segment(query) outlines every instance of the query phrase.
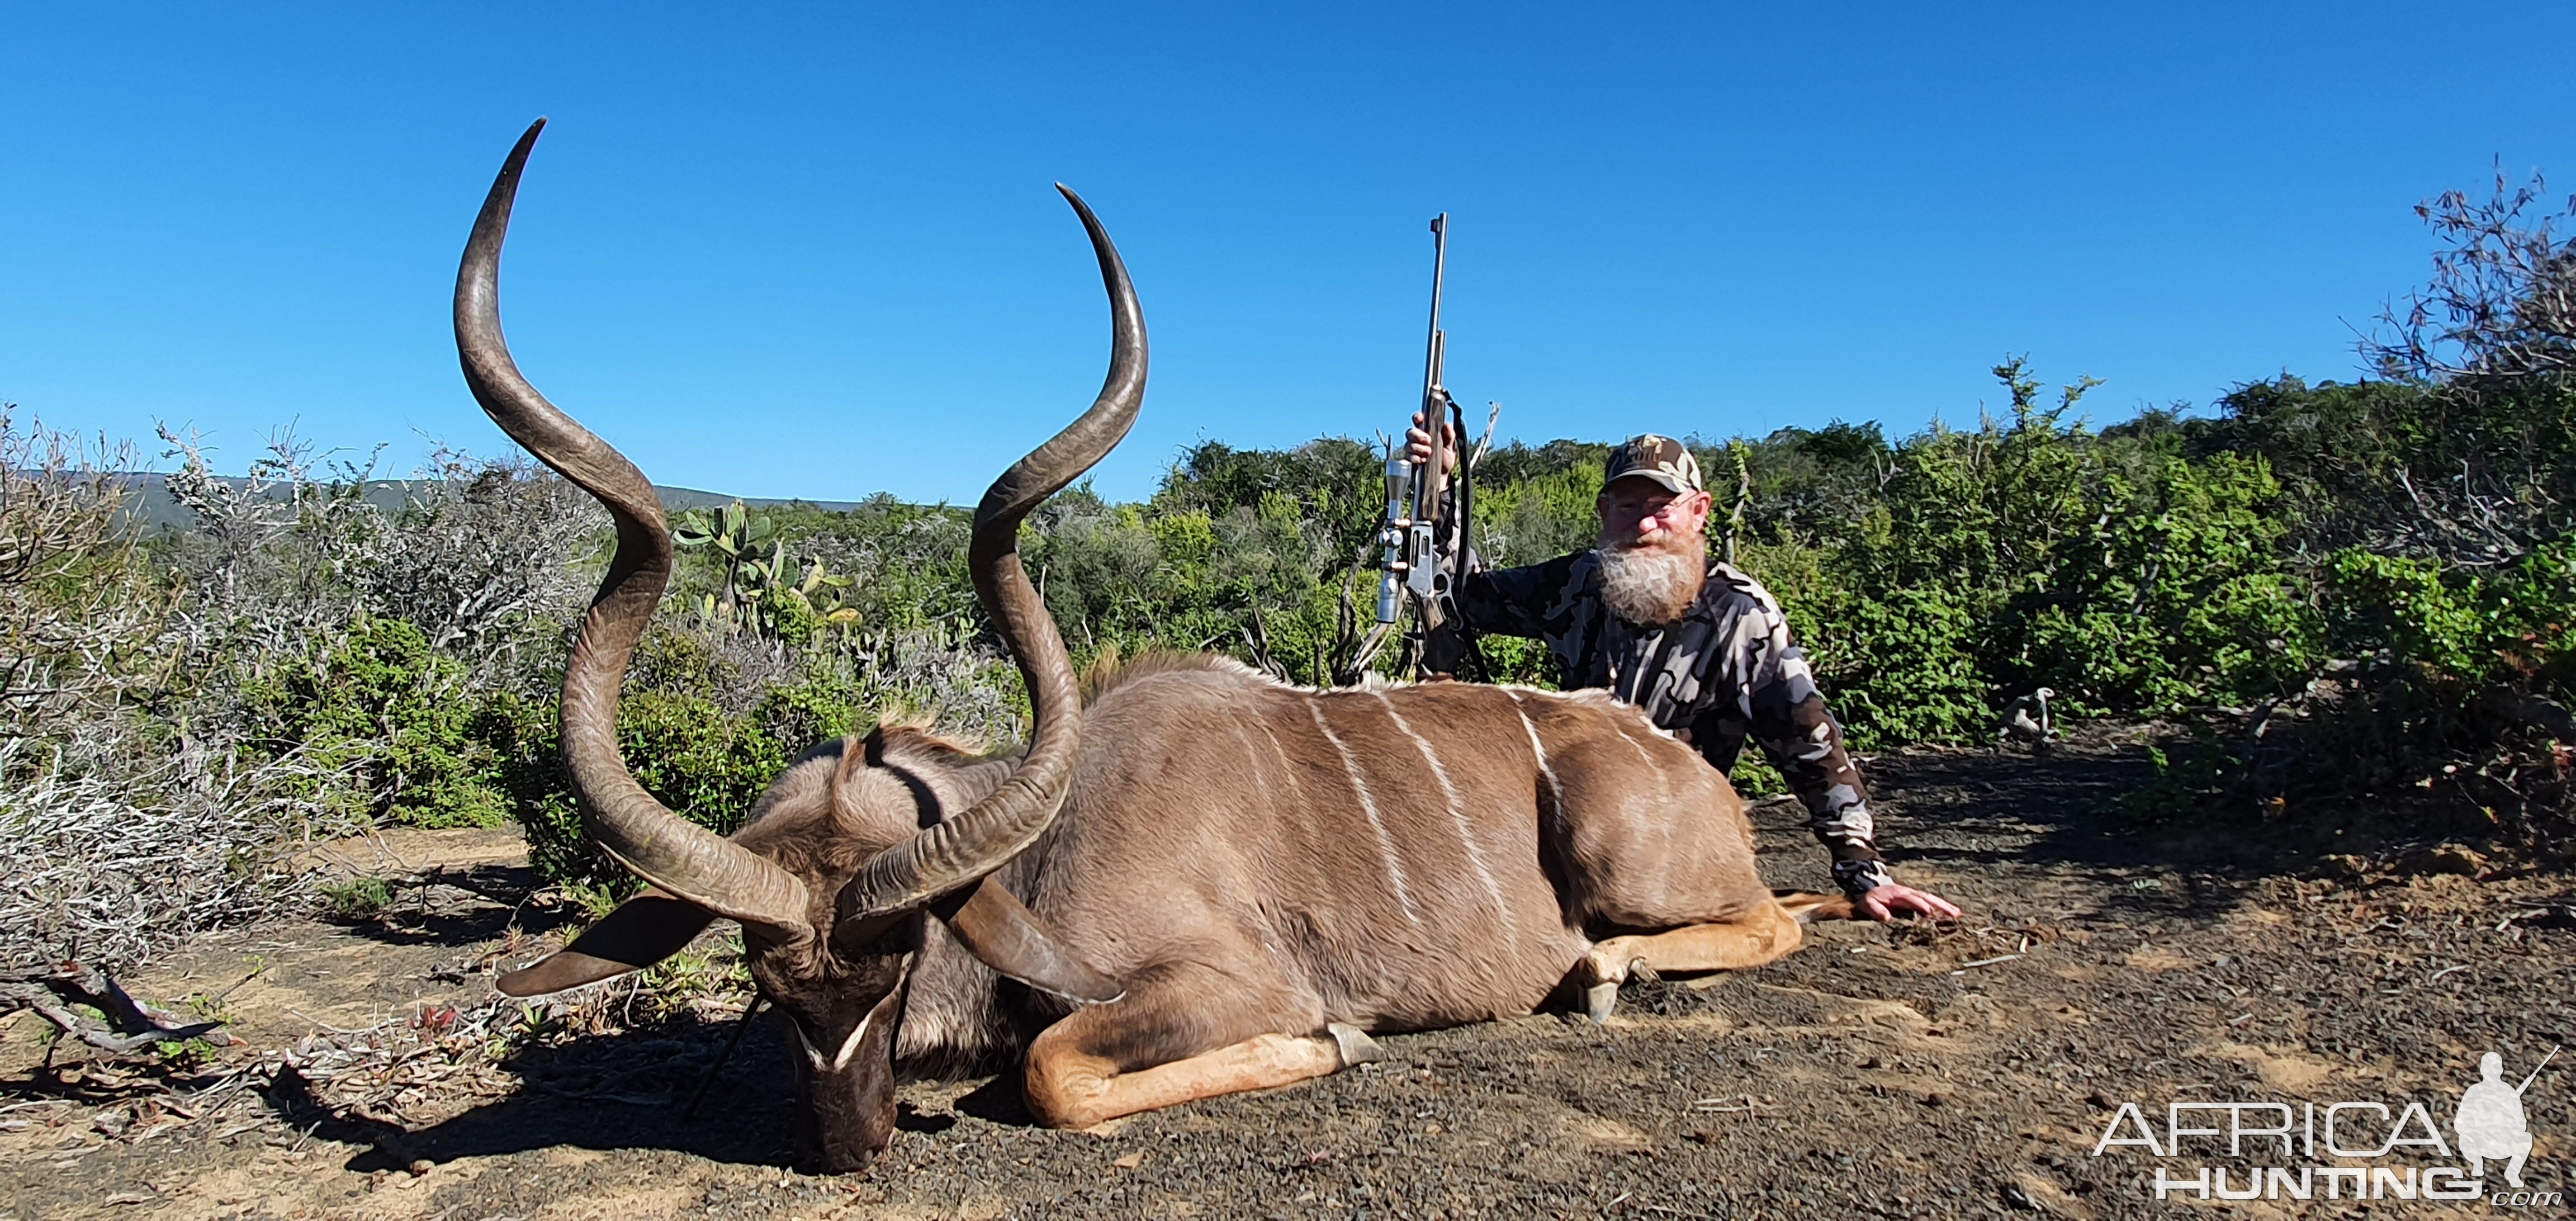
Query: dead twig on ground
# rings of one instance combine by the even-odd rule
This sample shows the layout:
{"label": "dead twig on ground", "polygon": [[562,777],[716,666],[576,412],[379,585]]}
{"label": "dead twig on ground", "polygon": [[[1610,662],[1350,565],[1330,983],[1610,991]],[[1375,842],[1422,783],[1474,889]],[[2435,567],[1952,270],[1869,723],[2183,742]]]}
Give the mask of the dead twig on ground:
{"label": "dead twig on ground", "polygon": [[[223,1046],[236,1041],[218,1030],[224,1023],[216,1020],[175,1026],[169,1016],[155,1013],[131,998],[105,971],[68,962],[46,973],[0,977],[0,1013],[32,1010],[69,1037],[110,1054],[125,1055],[159,1043],[201,1038]],[[84,1006],[102,1015],[92,1020],[71,1007]]]}

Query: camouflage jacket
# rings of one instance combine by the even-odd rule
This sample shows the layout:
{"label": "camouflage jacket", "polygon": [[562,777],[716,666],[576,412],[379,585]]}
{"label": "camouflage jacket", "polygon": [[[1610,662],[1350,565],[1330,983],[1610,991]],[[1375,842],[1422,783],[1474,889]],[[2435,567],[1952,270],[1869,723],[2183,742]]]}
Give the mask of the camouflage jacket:
{"label": "camouflage jacket", "polygon": [[1756,581],[1730,565],[1713,562],[1701,594],[1679,623],[1642,629],[1612,614],[1598,592],[1599,552],[1587,550],[1532,566],[1468,573],[1455,602],[1462,616],[1477,631],[1540,638],[1558,659],[1568,688],[1609,688],[1618,699],[1642,706],[1658,727],[1683,734],[1720,770],[1730,772],[1748,734],[1760,744],[1809,812],[1811,828],[1833,853],[1833,877],[1852,895],[1891,881],[1876,845],[1865,788],[1802,653],[1793,643],[1778,603]]}

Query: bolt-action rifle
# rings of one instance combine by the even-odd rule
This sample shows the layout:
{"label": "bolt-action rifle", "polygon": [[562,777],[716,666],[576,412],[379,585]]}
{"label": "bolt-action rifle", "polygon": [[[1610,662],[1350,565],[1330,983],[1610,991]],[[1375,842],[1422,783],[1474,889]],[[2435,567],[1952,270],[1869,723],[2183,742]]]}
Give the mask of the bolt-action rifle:
{"label": "bolt-action rifle", "polygon": [[1419,670],[1426,675],[1454,673],[1462,660],[1482,660],[1451,600],[1465,572],[1468,552],[1466,523],[1472,520],[1472,473],[1468,461],[1456,462],[1457,493],[1455,506],[1446,505],[1448,466],[1444,453],[1450,436],[1465,437],[1463,414],[1444,386],[1445,334],[1441,324],[1447,218],[1445,212],[1430,222],[1436,254],[1419,416],[1430,439],[1430,456],[1418,466],[1406,458],[1401,442],[1390,444],[1386,471],[1388,505],[1381,535],[1383,557],[1376,618],[1382,629],[1397,622],[1403,604],[1409,600],[1415,611],[1410,637]]}

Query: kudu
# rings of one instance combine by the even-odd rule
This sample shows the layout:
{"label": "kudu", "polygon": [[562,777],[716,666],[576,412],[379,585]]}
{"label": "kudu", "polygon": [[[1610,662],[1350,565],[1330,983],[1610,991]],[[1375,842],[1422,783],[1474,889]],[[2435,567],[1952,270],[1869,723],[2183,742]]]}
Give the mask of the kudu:
{"label": "kudu", "polygon": [[1022,518],[1114,447],[1139,410],[1148,364],[1141,310],[1121,259],[1088,206],[1064,189],[1090,237],[1112,306],[1112,361],[1090,410],[997,479],[977,510],[969,554],[976,591],[1028,684],[1033,741],[1018,757],[982,758],[917,729],[889,727],[815,748],[780,776],[730,839],[680,819],[635,782],[619,753],[614,728],[622,676],[672,568],[672,548],[653,486],[613,448],[546,401],[516,370],[498,325],[497,267],[520,173],[542,121],[511,152],[478,218],[459,273],[454,317],[464,372],[480,404],[523,447],[606,504],[617,525],[617,554],[572,648],[561,699],[565,764],[595,840],[650,887],[555,954],[500,980],[512,996],[558,991],[658,962],[719,917],[739,921],[756,984],[791,1024],[800,1048],[808,1151],[830,1171],[859,1169],[891,1138],[896,1064],[1025,1061],[1024,1097],[1042,1123],[1075,1128],[1158,1107],[1325,1075],[1376,1054],[1367,1033],[1437,1028],[1528,1012],[1571,988],[1603,1019],[1633,967],[1704,971],[1767,963],[1799,945],[1800,925],[1757,877],[1743,802],[1699,755],[1607,695],[1447,683],[1321,691],[1289,687],[1221,658],[1146,658],[1096,682],[1087,707],[1064,647],[1014,550]]}

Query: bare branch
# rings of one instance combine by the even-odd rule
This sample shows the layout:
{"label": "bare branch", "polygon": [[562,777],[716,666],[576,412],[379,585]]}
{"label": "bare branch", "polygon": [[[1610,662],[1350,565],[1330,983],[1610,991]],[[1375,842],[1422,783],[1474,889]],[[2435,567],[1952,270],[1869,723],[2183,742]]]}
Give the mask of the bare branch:
{"label": "bare branch", "polygon": [[2527,184],[2511,184],[2498,164],[2491,196],[2480,202],[2455,189],[2415,208],[2446,247],[2435,254],[2432,283],[2381,310],[2379,330],[2358,343],[2363,358],[2386,376],[2439,383],[2470,379],[2561,377],[2576,369],[2576,245],[2558,236],[2559,223],[2576,213],[2576,196],[2558,213],[2532,216],[2547,187],[2538,173]]}
{"label": "bare branch", "polygon": [[[158,1043],[208,1037],[220,1044],[234,1040],[217,1032],[224,1023],[215,1021],[175,1025],[136,1002],[104,970],[68,962],[51,971],[0,978],[0,1013],[30,1009],[69,1036],[112,1054],[129,1054]],[[89,1019],[66,1006],[85,1006],[102,1014],[101,1020]]]}

